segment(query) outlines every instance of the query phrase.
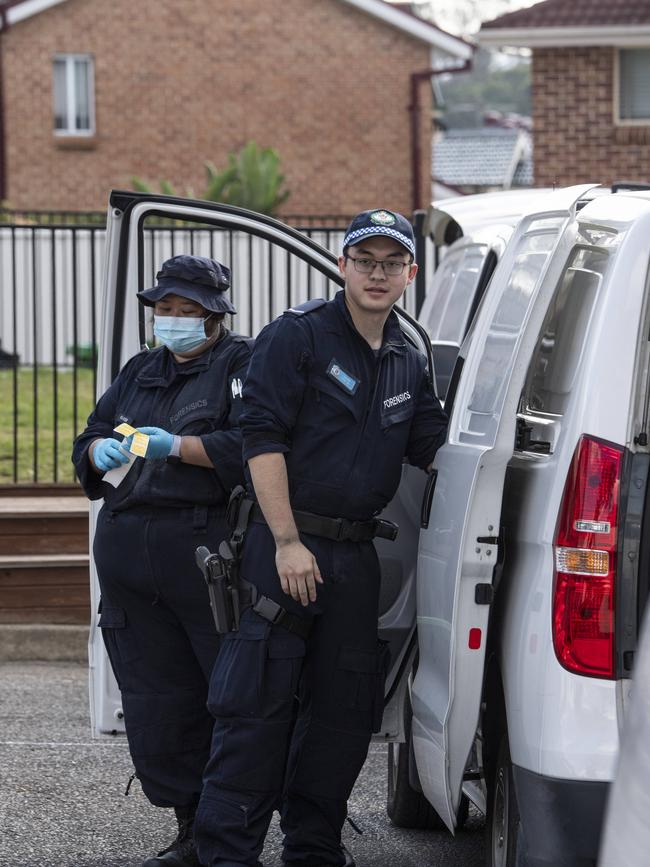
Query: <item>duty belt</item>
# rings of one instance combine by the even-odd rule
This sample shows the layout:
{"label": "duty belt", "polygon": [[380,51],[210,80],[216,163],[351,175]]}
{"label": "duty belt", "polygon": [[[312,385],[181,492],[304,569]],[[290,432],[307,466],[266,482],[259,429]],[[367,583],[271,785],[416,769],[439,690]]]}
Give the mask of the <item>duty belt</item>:
{"label": "duty belt", "polygon": [[[394,541],[398,533],[398,526],[392,522],[376,518],[363,521],[354,521],[344,518],[334,518],[297,510],[292,511],[298,531],[336,541],[347,541],[358,542],[369,541],[376,537]],[[267,523],[261,509],[258,504],[254,504],[249,518],[258,523]]]}

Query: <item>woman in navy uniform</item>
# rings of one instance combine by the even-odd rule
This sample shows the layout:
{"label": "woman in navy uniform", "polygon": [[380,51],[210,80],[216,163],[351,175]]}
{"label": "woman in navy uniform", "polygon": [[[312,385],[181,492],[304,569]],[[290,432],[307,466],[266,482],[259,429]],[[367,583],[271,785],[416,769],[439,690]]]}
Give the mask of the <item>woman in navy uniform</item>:
{"label": "woman in navy uniform", "polygon": [[392,308],[416,274],[414,238],[410,223],[399,214],[379,209],[358,214],[347,230],[339,265],[346,287],[331,301],[315,300],[288,311],[259,334],[244,387],[243,450],[256,500],[243,549],[241,576],[257,589],[258,601],[244,612],[239,631],[227,634],[211,679],[209,705],[216,721],[195,828],[199,856],[207,867],[256,867],[272,812],[279,807],[284,838],[283,861],[293,867],[349,867],[355,862],[341,844],[341,829],[347,813],[347,800],[367,754],[371,732],[381,725],[386,658],[377,636],[380,571],[372,537],[389,531],[377,517],[399,487],[403,459],[427,471],[446,434],[447,419],[433,391],[425,357],[406,341]]}
{"label": "woman in navy uniform", "polygon": [[[157,275],[157,286],[137,293],[141,303],[154,308],[154,332],[162,346],[132,357],[100,400],[74,445],[73,461],[85,493],[92,499],[104,498],[94,538],[94,555],[101,591],[101,611],[99,624],[122,697],[125,724],[132,760],[144,792],[153,805],[175,808],[180,833],[169,848],[144,862],[143,867],[194,867],[198,864],[191,830],[201,787],[202,772],[208,756],[213,721],[206,707],[209,678],[219,647],[205,585],[193,557],[197,545],[215,546],[230,534],[224,516],[230,490],[243,481],[239,418],[243,380],[250,357],[250,340],[228,331],[223,324],[224,314],[236,312],[226,293],[230,285],[230,269],[211,259],[181,254],[165,262]],[[113,430],[124,423],[149,435],[146,456],[136,458],[117,488],[104,479],[105,473],[127,462],[126,445]]]}

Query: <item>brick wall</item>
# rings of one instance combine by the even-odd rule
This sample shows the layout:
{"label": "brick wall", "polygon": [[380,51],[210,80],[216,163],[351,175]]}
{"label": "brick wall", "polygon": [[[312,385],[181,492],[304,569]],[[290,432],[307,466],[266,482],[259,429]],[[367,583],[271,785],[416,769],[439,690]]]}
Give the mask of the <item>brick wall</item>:
{"label": "brick wall", "polygon": [[617,180],[650,182],[650,126],[615,126],[613,113],[615,49],[608,47],[575,47],[559,49],[534,49],[533,55],[532,93],[533,103],[535,182],[538,186],[563,185],[594,181],[609,184]]}
{"label": "brick wall", "polygon": [[[204,161],[209,159],[220,168],[226,165],[226,154],[251,139],[278,150],[291,194],[285,213],[352,213],[364,207],[380,205],[409,212],[411,207],[410,129],[408,108],[410,72],[430,66],[429,46],[337,0],[186,0],[70,0],[15,25],[2,36],[8,199],[14,208],[104,209],[110,188],[129,187],[133,174],[156,184],[159,178],[169,179],[181,195],[191,187],[198,196],[205,186]],[[52,57],[57,52],[90,53],[95,57],[96,137],[90,142],[65,142],[53,136]],[[429,202],[431,90],[422,86],[422,202]]]}

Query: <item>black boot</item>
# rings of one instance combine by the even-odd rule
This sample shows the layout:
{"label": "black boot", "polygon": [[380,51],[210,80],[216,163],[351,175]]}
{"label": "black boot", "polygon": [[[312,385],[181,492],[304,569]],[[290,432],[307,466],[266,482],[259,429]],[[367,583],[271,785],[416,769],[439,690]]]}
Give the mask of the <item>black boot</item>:
{"label": "black boot", "polygon": [[140,867],[201,867],[195,847],[193,836],[193,827],[196,805],[190,807],[174,808],[178,825],[178,834],[175,840],[166,848],[159,852],[157,856],[146,859]]}

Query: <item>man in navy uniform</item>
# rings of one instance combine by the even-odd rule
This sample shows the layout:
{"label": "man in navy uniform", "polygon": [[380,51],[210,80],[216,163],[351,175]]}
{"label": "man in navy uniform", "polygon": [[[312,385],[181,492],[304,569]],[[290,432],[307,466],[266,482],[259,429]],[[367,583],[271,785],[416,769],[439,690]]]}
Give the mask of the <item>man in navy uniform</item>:
{"label": "man in navy uniform", "polygon": [[445,437],[447,420],[432,388],[425,357],[406,341],[393,308],[416,273],[414,237],[410,223],[402,215],[382,209],[360,213],[347,229],[339,265],[346,286],[332,301],[314,300],[290,310],[266,327],[258,338],[244,386],[243,451],[256,501],[243,550],[240,575],[256,589],[257,603],[244,611],[239,630],[227,635],[211,679],[208,705],[216,721],[195,828],[199,858],[208,867],[256,867],[273,810],[280,809],[284,840],[283,861],[292,867],[350,866],[355,863],[340,841],[349,796],[367,754],[371,733],[380,727],[387,660],[377,635],[380,571],[372,537],[390,532],[376,517],[396,493],[404,458],[427,471]]}

